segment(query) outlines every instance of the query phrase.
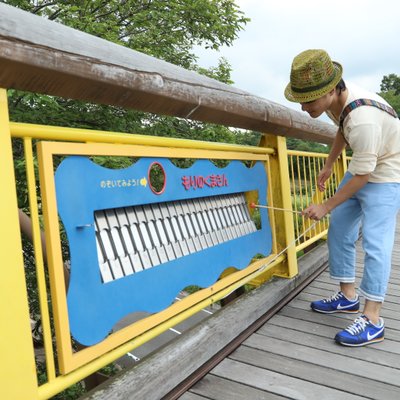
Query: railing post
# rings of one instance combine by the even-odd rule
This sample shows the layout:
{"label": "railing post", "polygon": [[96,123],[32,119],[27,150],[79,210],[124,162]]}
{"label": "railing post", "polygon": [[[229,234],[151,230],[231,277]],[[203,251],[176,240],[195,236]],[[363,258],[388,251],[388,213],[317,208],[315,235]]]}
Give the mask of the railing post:
{"label": "railing post", "polygon": [[340,180],[340,182],[343,178],[347,170],[347,160],[346,149],[344,149],[339,159],[338,166],[338,177]]}
{"label": "railing post", "polygon": [[28,302],[18,218],[18,208],[15,184],[11,139],[10,133],[6,90],[0,88],[0,147],[1,151],[0,164],[0,178],[2,189],[0,213],[0,321],[1,330],[0,351],[1,356],[0,371],[1,384],[0,389],[0,399],[15,400],[27,399],[34,400],[38,398],[38,394],[33,344],[31,335]]}
{"label": "railing post", "polygon": [[[292,209],[287,149],[285,137],[266,134],[261,138],[260,146],[272,148],[276,150],[275,154],[270,157],[270,165],[271,171],[270,176],[271,182],[267,185],[270,192],[270,198],[272,198],[273,206],[286,209]],[[275,275],[291,278],[297,274],[298,270],[295,244],[293,243],[294,239],[294,226],[292,213],[279,211],[275,211],[269,215],[275,215],[275,225],[276,229],[275,233],[276,247],[278,253],[288,246],[291,245],[286,252],[286,259],[282,264],[282,266]]]}

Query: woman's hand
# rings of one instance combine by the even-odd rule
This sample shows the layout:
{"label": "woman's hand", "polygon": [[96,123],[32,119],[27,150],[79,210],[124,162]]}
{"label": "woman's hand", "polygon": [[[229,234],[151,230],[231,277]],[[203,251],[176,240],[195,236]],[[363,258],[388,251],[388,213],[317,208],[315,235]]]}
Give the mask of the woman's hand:
{"label": "woman's hand", "polygon": [[328,180],[332,173],[332,168],[330,168],[325,165],[321,170],[317,178],[317,185],[318,189],[322,192],[325,191],[325,182]]}
{"label": "woman's hand", "polygon": [[319,221],[321,219],[329,213],[329,209],[328,208],[325,204],[317,205],[312,204],[308,207],[302,211],[302,215],[303,215],[313,220]]}

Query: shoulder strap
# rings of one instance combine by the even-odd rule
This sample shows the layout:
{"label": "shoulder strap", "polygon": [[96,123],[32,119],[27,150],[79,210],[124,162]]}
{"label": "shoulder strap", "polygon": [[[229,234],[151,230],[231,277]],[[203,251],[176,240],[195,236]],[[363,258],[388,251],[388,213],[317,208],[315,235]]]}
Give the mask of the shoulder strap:
{"label": "shoulder strap", "polygon": [[344,120],[351,111],[358,107],[366,105],[367,106],[372,106],[380,109],[388,113],[393,116],[393,117],[398,118],[398,116],[395,110],[391,107],[385,104],[369,99],[357,99],[347,105],[343,110],[340,116],[340,119],[339,126],[342,132],[343,130],[343,124]]}

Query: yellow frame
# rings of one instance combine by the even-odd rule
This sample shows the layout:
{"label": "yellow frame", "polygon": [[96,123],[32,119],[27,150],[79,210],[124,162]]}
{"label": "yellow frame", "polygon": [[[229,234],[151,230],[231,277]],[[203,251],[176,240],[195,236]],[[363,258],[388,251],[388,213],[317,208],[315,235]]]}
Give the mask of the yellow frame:
{"label": "yellow frame", "polygon": [[[155,157],[186,158],[261,160],[267,163],[269,155],[265,154],[253,154],[230,151],[167,148],[163,147],[126,145],[119,144],[51,142],[43,141],[38,144],[39,171],[41,183],[44,220],[45,227],[51,290],[60,370],[62,374],[66,374],[86,364],[104,354],[130,341],[157,326],[221,291],[253,273],[274,256],[272,255],[255,263],[220,280],[213,285],[194,294],[172,305],[165,310],[137,322],[112,334],[100,343],[74,353],[72,349],[69,326],[65,286],[63,272],[63,262],[61,249],[54,177],[54,166],[53,159],[54,155],[119,156],[142,157],[150,156]],[[132,343],[131,349],[137,346]]]}

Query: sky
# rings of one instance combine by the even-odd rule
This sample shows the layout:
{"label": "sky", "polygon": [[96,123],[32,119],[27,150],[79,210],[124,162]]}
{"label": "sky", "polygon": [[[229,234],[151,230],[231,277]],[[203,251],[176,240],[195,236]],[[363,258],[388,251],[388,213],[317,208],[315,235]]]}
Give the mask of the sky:
{"label": "sky", "polygon": [[396,0],[339,0],[328,2],[321,0],[235,0],[237,4],[247,17],[252,18],[230,48],[225,47],[217,51],[197,49],[198,62],[201,67],[217,66],[219,57],[225,57],[233,68],[231,75],[235,87],[299,111],[300,106],[285,99],[283,93],[285,87],[289,81],[290,69],[293,58],[305,49],[325,49],[334,61],[341,63],[344,69],[343,78],[371,91],[379,92],[382,77],[391,73],[400,74],[400,26],[399,19],[400,3]]}

